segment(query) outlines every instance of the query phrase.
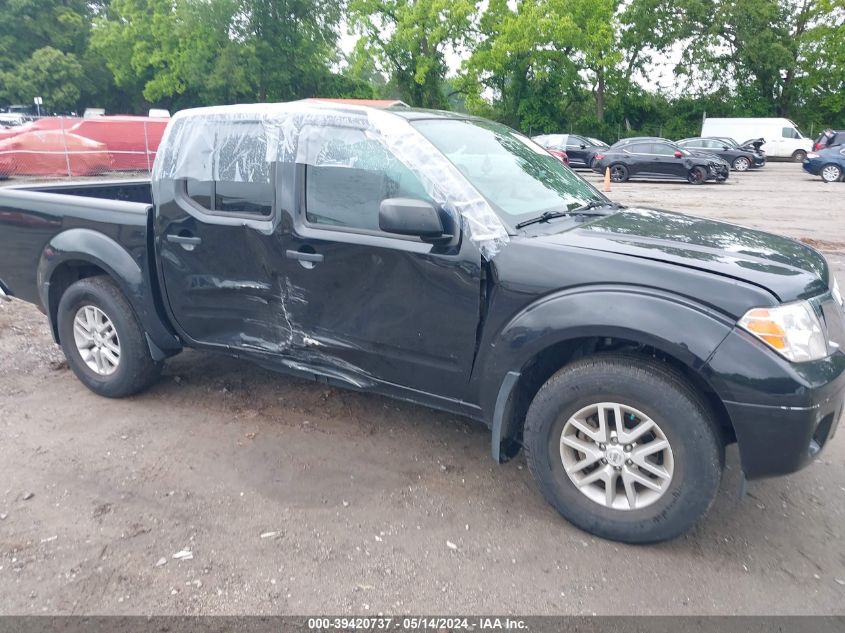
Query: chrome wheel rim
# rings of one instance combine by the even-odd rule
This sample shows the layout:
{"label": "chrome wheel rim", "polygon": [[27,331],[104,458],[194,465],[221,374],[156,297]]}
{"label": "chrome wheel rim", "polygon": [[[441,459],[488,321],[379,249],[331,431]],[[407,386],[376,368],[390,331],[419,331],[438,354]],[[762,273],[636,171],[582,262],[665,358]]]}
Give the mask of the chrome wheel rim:
{"label": "chrome wheel rim", "polygon": [[822,177],[825,181],[829,182],[833,182],[839,179],[841,173],[838,167],[831,165],[827,165],[822,171]]}
{"label": "chrome wheel rim", "polygon": [[666,493],[672,481],[674,470],[674,459],[669,441],[662,429],[650,418],[635,408],[615,402],[600,402],[582,408],[569,418],[563,428],[560,439],[560,455],[566,474],[580,492],[597,504],[615,510],[638,510],[655,503]]}
{"label": "chrome wheel rim", "polygon": [[744,171],[748,169],[749,163],[747,159],[740,157],[734,162],[734,167],[736,171]]}
{"label": "chrome wheel rim", "polygon": [[76,313],[73,324],[73,330],[75,343],[80,356],[86,366],[98,375],[105,376],[113,374],[119,366],[121,351],[119,338],[115,327],[110,319],[99,307],[87,305],[80,308]]}

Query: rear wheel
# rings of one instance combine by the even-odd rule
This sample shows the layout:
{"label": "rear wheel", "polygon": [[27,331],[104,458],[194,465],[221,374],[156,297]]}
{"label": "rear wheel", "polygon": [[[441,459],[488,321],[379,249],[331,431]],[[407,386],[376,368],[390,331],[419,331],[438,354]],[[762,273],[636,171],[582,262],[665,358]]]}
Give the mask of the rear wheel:
{"label": "rear wheel", "polygon": [[708,510],[718,490],[723,464],[723,447],[708,407],[677,371],[653,359],[617,354],[601,354],[572,363],[553,376],[539,391],[528,409],[524,431],[524,440],[529,467],[544,497],[567,519],[580,528],[604,538],[633,543],[655,542],[674,538],[692,527]]}
{"label": "rear wheel", "polygon": [[792,155],[792,160],[796,162],[802,162],[806,159],[807,155],[806,151],[802,150],[796,150]]}
{"label": "rear wheel", "polygon": [[57,316],[60,341],[69,365],[81,382],[97,394],[109,397],[122,397],[134,394],[150,386],[158,377],[162,365],[152,359],[144,333],[130,305],[120,290],[110,278],[103,276],[81,279],[66,290],[59,303]]}
{"label": "rear wheel", "polygon": [[835,164],[827,164],[822,167],[820,174],[822,180],[828,183],[837,182],[842,179],[843,173],[842,168]]}
{"label": "rear wheel", "polygon": [[705,184],[707,177],[707,171],[703,167],[697,166],[692,168],[689,172],[688,177],[688,181],[692,184]]}
{"label": "rear wheel", "polygon": [[624,165],[620,164],[615,164],[610,166],[610,177],[613,182],[619,182],[619,183],[627,181],[629,177],[629,173],[627,169]]}
{"label": "rear wheel", "polygon": [[748,170],[751,164],[748,158],[741,156],[736,158],[733,162],[732,166],[734,170],[742,172]]}

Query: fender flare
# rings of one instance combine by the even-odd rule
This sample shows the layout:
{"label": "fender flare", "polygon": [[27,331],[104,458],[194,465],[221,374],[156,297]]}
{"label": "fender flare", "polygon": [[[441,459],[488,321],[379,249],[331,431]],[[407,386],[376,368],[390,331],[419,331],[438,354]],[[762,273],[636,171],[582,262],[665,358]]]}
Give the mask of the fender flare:
{"label": "fender flare", "polygon": [[653,347],[683,364],[707,382],[702,371],[717,348],[733,329],[735,323],[732,318],[687,298],[654,289],[617,286],[593,286],[563,291],[549,295],[522,309],[484,344],[476,367],[481,368],[479,398],[484,418],[492,428],[491,448],[495,460],[502,461],[505,452],[510,452],[516,421],[507,419],[509,410],[507,404],[517,390],[518,379],[530,362],[545,350],[559,344],[584,338],[607,337],[624,339]]}
{"label": "fender flare", "polygon": [[73,228],[62,232],[53,237],[42,250],[37,267],[37,283],[40,301],[49,319],[54,338],[58,342],[57,326],[53,318],[53,309],[58,306],[51,306],[50,289],[54,275],[66,262],[84,262],[99,267],[110,276],[122,291],[135,312],[144,331],[154,359],[159,360],[170,353],[181,349],[180,343],[156,309],[151,285],[147,275],[127,250],[107,235],[91,229]]}

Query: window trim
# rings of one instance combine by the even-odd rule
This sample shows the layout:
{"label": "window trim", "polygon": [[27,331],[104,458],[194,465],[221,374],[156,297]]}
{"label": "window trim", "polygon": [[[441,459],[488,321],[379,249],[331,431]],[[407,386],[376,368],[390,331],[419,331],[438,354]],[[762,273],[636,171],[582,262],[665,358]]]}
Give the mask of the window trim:
{"label": "window trim", "polygon": [[[343,241],[343,236],[351,236],[355,242],[355,237],[391,240],[386,246],[396,247],[400,244],[409,245],[415,245],[413,249],[422,252],[429,252],[435,248],[449,247],[459,245],[461,241],[461,223],[460,218],[456,223],[453,239],[449,243],[437,245],[426,242],[416,236],[393,234],[380,229],[375,230],[337,225],[323,224],[310,222],[307,217],[307,168],[310,166],[303,163],[296,163],[295,188],[296,209],[293,214],[295,227],[300,234],[300,228],[309,233],[313,231],[315,235],[306,235],[315,239]],[[324,233],[326,237],[319,236]]]}
{"label": "window trim", "polygon": [[[272,188],[272,200],[269,214],[265,214],[245,212],[235,212],[219,211],[204,207],[188,195],[188,178],[177,179],[177,200],[181,206],[187,205],[193,210],[206,217],[227,218],[263,222],[274,222],[278,217],[279,212],[278,205],[278,188],[276,174],[276,163],[271,163],[270,173],[271,177],[269,183]],[[216,180],[200,182],[212,182],[212,189],[210,200],[216,201]]]}

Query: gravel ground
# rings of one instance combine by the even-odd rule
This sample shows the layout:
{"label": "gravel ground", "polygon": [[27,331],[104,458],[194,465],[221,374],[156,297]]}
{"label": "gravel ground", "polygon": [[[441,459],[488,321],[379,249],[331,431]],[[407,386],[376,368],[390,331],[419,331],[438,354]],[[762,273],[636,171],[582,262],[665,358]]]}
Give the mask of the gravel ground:
{"label": "gravel ground", "polygon": [[[0,305],[0,614],[458,613],[591,614],[842,614],[845,595],[845,547],[842,543],[845,493],[845,439],[840,433],[815,465],[790,477],[749,483],[746,496],[740,497],[734,451],[715,508],[694,531],[670,543],[644,547],[625,546],[593,538],[565,522],[539,497],[522,458],[498,467],[488,457],[488,432],[477,423],[412,405],[320,386],[273,374],[241,361],[189,351],[169,362],[162,380],[146,394],[120,401],[98,398],[77,383],[50,339],[45,318],[33,307],[17,301]],[[733,174],[727,184],[690,185],[634,182],[614,186],[611,197],[623,203],[647,205],[716,217],[816,241],[845,281],[845,185],[825,185],[793,164],[771,164],[759,173]]]}

